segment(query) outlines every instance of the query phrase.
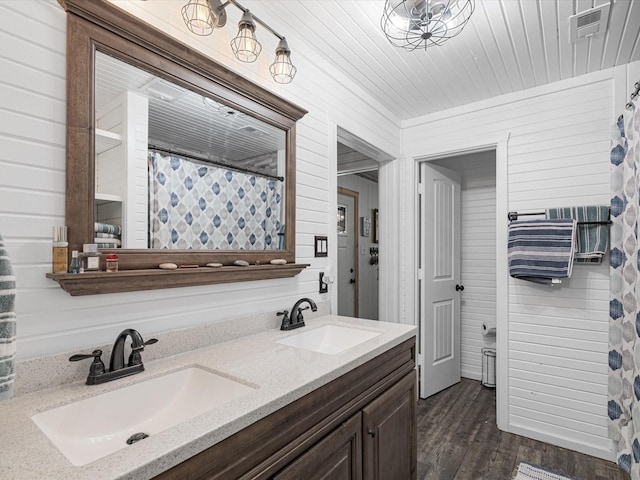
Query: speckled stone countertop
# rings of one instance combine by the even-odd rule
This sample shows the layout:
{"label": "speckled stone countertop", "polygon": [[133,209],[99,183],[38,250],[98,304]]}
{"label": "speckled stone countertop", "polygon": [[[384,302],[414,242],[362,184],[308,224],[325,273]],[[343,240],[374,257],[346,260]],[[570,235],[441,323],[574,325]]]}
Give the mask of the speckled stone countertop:
{"label": "speckled stone countertop", "polygon": [[[31,393],[0,403],[0,478],[7,480],[51,479],[78,480],[148,479],[189,458],[297,399],[366,362],[415,335],[416,329],[412,326],[329,315],[308,320],[305,328],[286,332],[274,329],[189,352],[145,363],[146,370],[139,374],[92,387],[79,382]],[[258,388],[243,396],[84,466],[74,467],[30,418],[37,413],[188,367],[199,366]],[[351,326],[381,332],[378,336],[336,355],[329,355],[275,343],[280,339],[319,327],[328,324]]]}

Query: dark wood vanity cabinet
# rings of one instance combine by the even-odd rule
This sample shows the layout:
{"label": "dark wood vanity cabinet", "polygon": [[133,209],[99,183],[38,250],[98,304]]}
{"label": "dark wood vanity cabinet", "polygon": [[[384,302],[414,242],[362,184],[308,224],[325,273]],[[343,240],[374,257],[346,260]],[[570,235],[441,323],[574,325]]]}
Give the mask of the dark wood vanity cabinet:
{"label": "dark wood vanity cabinet", "polygon": [[415,456],[416,442],[415,435],[408,434],[415,431],[417,392],[415,374],[408,374],[399,382],[377,398],[363,409],[363,428],[364,432],[363,457],[363,470],[365,479],[378,480],[415,478]]}
{"label": "dark wood vanity cabinet", "polygon": [[417,449],[416,412],[417,393],[415,363],[415,339],[411,338],[327,384],[317,389],[195,456],[157,476],[155,480],[219,480],[242,479],[304,480],[319,479],[410,480],[416,478]]}
{"label": "dark wood vanity cabinet", "polygon": [[296,460],[273,477],[274,480],[298,480],[302,479],[313,480],[331,479],[336,480],[357,480],[362,479],[362,423],[360,414],[356,414],[314,446]]}
{"label": "dark wood vanity cabinet", "polygon": [[411,372],[331,433],[290,465],[274,476],[273,480],[319,480],[323,479],[340,480],[352,480],[367,479],[376,480],[409,479],[415,478],[414,458],[415,446],[414,432],[416,413],[416,380],[414,372]]}

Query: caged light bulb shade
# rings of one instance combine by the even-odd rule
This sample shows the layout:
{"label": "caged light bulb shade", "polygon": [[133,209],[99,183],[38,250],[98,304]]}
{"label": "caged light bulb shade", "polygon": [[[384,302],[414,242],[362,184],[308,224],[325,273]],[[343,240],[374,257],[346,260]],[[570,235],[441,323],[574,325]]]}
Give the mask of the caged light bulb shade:
{"label": "caged light bulb shade", "polygon": [[269,69],[273,78],[277,83],[286,84],[291,83],[297,72],[297,68],[292,63],[290,57],[291,52],[284,36],[280,41],[276,50],[276,59]]}
{"label": "caged light bulb shade", "polygon": [[218,25],[219,21],[219,16],[211,6],[209,0],[189,0],[187,4],[181,9],[183,19],[188,29],[193,33],[202,36],[210,35]]}
{"label": "caged light bulb shade", "polygon": [[231,42],[231,47],[234,54],[237,59],[243,62],[250,63],[255,61],[261,52],[262,48],[255,35],[255,23],[251,14],[247,9],[238,24],[239,30],[237,35]]}
{"label": "caged light bulb shade", "polygon": [[446,40],[459,34],[469,20],[474,10],[476,0],[386,0],[383,15],[381,19],[381,28],[392,45],[411,50],[426,48],[435,45],[441,46]]}

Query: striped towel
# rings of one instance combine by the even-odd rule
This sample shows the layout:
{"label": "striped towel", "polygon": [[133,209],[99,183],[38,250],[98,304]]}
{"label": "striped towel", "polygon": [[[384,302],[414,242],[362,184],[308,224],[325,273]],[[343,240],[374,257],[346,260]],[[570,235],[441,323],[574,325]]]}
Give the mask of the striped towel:
{"label": "striped towel", "polygon": [[[577,244],[575,258],[575,263],[592,263],[601,264],[602,260],[608,249],[609,235],[609,229],[607,224],[583,224],[577,226]],[[609,206],[584,206],[582,207],[567,207],[550,209],[546,210],[546,219],[568,218],[572,218],[579,222],[605,222],[609,220]]]}
{"label": "striped towel", "polygon": [[111,238],[112,239],[119,239],[120,237],[120,235],[119,234],[115,234],[99,232],[95,232],[95,236],[96,238],[105,239]]}
{"label": "striped towel", "polygon": [[113,248],[121,246],[121,240],[118,238],[105,238],[95,237],[93,243],[100,244],[107,244],[112,246],[110,247],[104,247],[104,245],[101,246],[104,248]]}
{"label": "striped towel", "polygon": [[554,278],[567,278],[571,276],[575,249],[576,233],[576,221],[572,219],[540,220],[514,221],[509,225],[508,242],[509,271],[512,277],[537,283],[551,285]]}
{"label": "striped towel", "polygon": [[115,225],[103,223],[95,222],[94,227],[94,232],[110,233],[112,234],[121,235],[122,229],[120,225]]}
{"label": "striped towel", "polygon": [[14,369],[14,362],[16,350],[16,315],[14,307],[15,305],[16,283],[10,259],[4,245],[2,237],[0,235],[0,400],[8,399],[13,395],[15,374]]}

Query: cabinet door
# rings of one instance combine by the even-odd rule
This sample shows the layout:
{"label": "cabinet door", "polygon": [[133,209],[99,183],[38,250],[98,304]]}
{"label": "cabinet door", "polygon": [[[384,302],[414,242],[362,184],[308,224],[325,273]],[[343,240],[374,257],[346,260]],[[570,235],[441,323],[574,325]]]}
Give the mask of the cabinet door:
{"label": "cabinet door", "polygon": [[362,480],[361,449],[362,442],[361,433],[362,429],[361,414],[357,413],[279,473],[272,478],[276,480],[320,480],[324,479],[339,480]]}
{"label": "cabinet door", "polygon": [[416,478],[417,450],[416,409],[417,396],[416,387],[416,374],[414,370],[369,404],[363,410],[363,465],[364,480],[408,480]]}

